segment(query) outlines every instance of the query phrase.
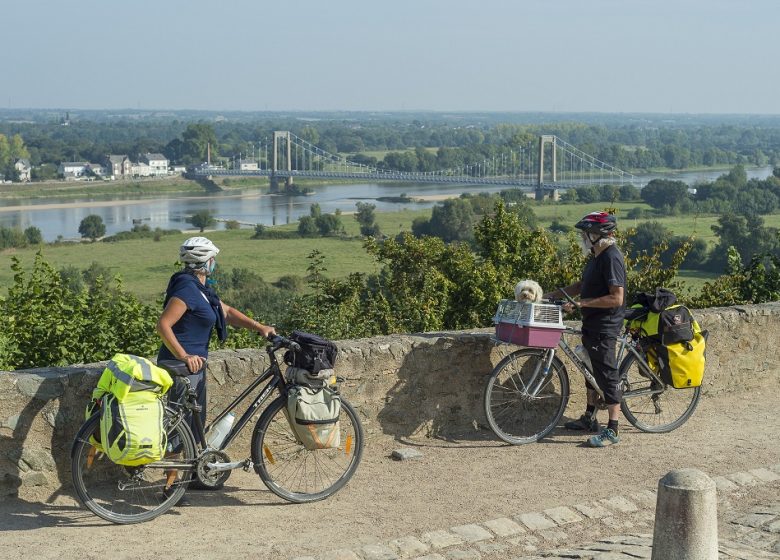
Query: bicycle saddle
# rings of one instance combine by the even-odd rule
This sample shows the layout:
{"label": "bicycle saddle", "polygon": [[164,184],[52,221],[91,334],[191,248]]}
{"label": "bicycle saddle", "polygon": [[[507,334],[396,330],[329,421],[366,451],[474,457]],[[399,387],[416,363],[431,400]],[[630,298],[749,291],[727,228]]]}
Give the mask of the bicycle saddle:
{"label": "bicycle saddle", "polygon": [[[186,376],[194,374],[189,370],[185,362],[177,360],[159,360],[157,363],[158,366],[164,369],[174,376]],[[205,368],[205,362],[204,365]]]}

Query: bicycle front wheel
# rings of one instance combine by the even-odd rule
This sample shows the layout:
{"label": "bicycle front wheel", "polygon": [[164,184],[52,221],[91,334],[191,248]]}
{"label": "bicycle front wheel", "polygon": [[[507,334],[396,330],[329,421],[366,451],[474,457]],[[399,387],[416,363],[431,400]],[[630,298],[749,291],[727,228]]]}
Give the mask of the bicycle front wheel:
{"label": "bicycle front wheel", "polygon": [[526,348],[515,351],[504,358],[494,369],[488,381],[484,396],[485,413],[489,424],[494,433],[505,442],[515,445],[534,442],[541,439],[554,429],[564,413],[569,397],[569,381],[565,368],[558,358],[553,358],[550,370],[545,376],[543,370],[545,350]]}
{"label": "bicycle front wheel", "polygon": [[338,427],[340,434],[339,447],[320,449],[308,449],[300,443],[289,423],[285,412],[287,401],[286,396],[281,396],[272,402],[262,414],[255,428],[252,439],[252,459],[259,476],[270,490],[283,499],[296,503],[312,502],[323,499],[335,493],[345,485],[354,474],[362,457],[363,447],[363,430],[356,412],[350,404],[342,398]]}
{"label": "bicycle front wheel", "polygon": [[621,402],[621,411],[628,421],[638,429],[645,432],[660,433],[672,431],[686,422],[696,409],[700,396],[700,387],[681,389],[665,386],[648,375],[633,354],[629,353],[621,363],[619,371],[623,387],[623,398]]}
{"label": "bicycle front wheel", "polygon": [[[177,435],[182,443],[181,455],[175,460],[163,460],[137,467],[122,466],[114,463],[89,440],[94,436],[99,437],[99,414],[94,414],[80,429],[75,439],[71,452],[71,466],[72,480],[78,497],[87,508],[103,519],[118,524],[130,524],[148,521],[162,514],[176,504],[184,494],[191,475],[191,469],[173,468],[174,464],[192,463],[195,458],[195,442],[188,427],[181,422],[168,432],[168,440]],[[176,471],[177,478],[170,492],[163,493],[170,471]]]}

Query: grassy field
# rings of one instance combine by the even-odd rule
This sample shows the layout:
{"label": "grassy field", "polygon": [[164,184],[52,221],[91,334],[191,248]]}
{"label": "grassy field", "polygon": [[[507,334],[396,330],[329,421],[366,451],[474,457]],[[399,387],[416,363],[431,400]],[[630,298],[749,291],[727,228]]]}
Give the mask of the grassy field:
{"label": "grassy field", "polygon": [[[327,275],[336,278],[344,277],[353,272],[372,272],[378,270],[375,261],[364,249],[360,239],[315,238],[311,239],[252,240],[253,229],[211,231],[206,234],[221,250],[218,261],[221,268],[248,268],[270,282],[289,274],[305,276],[309,261],[306,257],[316,248],[326,256]],[[44,259],[56,268],[71,266],[83,269],[95,262],[108,267],[122,278],[124,287],[147,303],[151,303],[164,290],[169,276],[175,269],[179,246],[184,239],[197,232],[186,232],[179,235],[166,236],[157,242],[150,239],[130,240],[113,243],[70,243],[43,246]],[[17,256],[27,270],[31,267],[37,248],[6,250],[0,253],[0,283],[3,293],[13,281],[13,272],[10,267],[12,256]],[[407,211],[377,214],[377,222],[382,230],[391,236],[401,230],[409,230],[413,219],[430,211]],[[349,235],[358,236],[360,225],[349,215],[344,215],[342,220]],[[291,223],[278,229],[295,230],[297,226]]]}
{"label": "grassy field", "polygon": [[[629,219],[625,217],[630,209],[637,207],[647,210],[651,209],[647,204],[640,202],[614,203],[618,211],[618,227],[624,229],[637,226],[640,222],[657,221],[667,228],[675,235],[694,236],[708,242],[712,247],[719,240],[710,227],[718,224],[718,216],[710,215],[699,216],[693,215],[683,215],[658,218],[652,217],[637,219]],[[538,217],[542,226],[549,226],[553,220],[557,219],[564,224],[572,225],[581,217],[591,211],[604,209],[607,205],[603,202],[593,204],[561,204],[557,205],[549,204],[534,205],[534,211]],[[764,216],[765,227],[780,227],[780,213]]]}

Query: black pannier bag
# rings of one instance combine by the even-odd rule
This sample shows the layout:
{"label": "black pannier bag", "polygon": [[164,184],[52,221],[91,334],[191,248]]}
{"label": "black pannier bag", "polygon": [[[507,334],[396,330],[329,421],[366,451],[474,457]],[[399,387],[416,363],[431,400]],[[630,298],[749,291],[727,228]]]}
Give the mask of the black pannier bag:
{"label": "black pannier bag", "polygon": [[633,299],[631,307],[627,310],[626,317],[630,327],[639,327],[642,335],[650,338],[664,345],[669,345],[681,342],[688,342],[694,339],[694,319],[687,307],[676,303],[676,296],[670,291],[664,288],[657,288],[655,293],[647,292],[636,294]]}
{"label": "black pannier bag", "polygon": [[300,348],[298,351],[289,350],[285,351],[284,360],[286,364],[295,367],[305,369],[313,374],[317,374],[322,370],[334,368],[338,351],[336,345],[332,342],[324,338],[317,335],[300,331],[294,331],[289,337],[289,339],[299,344]]}

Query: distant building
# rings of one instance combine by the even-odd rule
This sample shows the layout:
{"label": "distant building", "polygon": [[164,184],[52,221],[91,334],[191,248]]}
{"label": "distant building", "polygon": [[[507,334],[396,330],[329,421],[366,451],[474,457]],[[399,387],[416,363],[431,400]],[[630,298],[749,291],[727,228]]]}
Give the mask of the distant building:
{"label": "distant building", "polygon": [[182,165],[171,165],[169,169],[171,173],[175,173],[180,174],[186,173],[186,166]]}
{"label": "distant building", "polygon": [[86,172],[91,172],[94,176],[101,177],[105,176],[105,168],[101,164],[89,163],[86,168]]}
{"label": "distant building", "polygon": [[236,163],[236,169],[243,171],[254,171],[258,170],[258,164],[256,160],[248,159],[239,159]]}
{"label": "distant building", "polygon": [[168,170],[169,160],[164,155],[157,153],[146,153],[141,156],[140,161],[148,165],[150,169],[150,174],[156,176],[168,174]]}
{"label": "distant building", "polygon": [[132,163],[127,155],[107,155],[103,163],[105,168],[105,174],[117,178],[124,178],[132,176]]}
{"label": "distant building", "polygon": [[89,164],[88,162],[62,162],[58,167],[58,174],[66,180],[77,180],[83,177]]}
{"label": "distant building", "polygon": [[148,177],[152,175],[152,169],[147,163],[143,162],[136,163],[131,163],[131,175],[134,177]]}
{"label": "distant building", "polygon": [[31,179],[31,166],[29,160],[22,158],[20,158],[15,161],[14,165],[14,169],[19,173],[19,180],[22,182],[29,182]]}

